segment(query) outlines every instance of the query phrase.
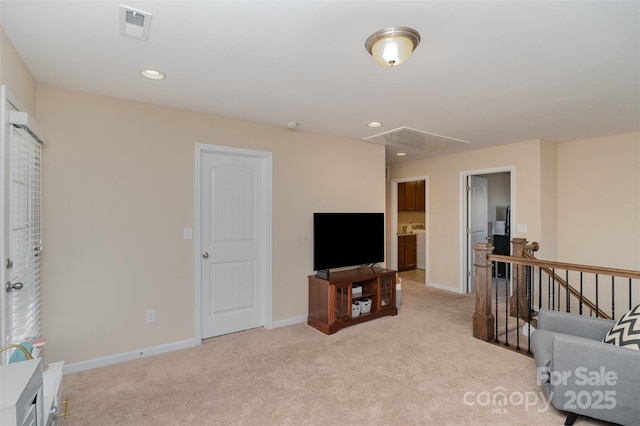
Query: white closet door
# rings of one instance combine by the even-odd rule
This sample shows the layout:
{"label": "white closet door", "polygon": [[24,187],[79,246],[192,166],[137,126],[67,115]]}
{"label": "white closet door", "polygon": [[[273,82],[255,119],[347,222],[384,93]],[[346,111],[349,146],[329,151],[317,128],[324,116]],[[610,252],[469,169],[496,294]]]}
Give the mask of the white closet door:
{"label": "white closet door", "polygon": [[257,327],[265,326],[269,257],[267,251],[271,244],[268,235],[269,186],[271,179],[268,165],[271,158],[265,153],[241,151],[237,153],[229,149],[223,152],[212,149],[201,154],[200,175],[200,202],[201,206],[200,223],[202,308],[202,337],[206,338]]}

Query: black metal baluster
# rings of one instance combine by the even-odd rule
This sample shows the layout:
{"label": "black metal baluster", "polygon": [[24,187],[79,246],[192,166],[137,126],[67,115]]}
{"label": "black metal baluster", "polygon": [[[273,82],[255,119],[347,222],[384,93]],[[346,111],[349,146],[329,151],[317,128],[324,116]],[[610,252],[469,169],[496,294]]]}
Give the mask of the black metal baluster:
{"label": "black metal baluster", "polygon": [[599,317],[599,292],[598,274],[595,274],[595,289],[596,293],[595,297],[596,301],[596,317]]}
{"label": "black metal baluster", "polygon": [[[509,285],[505,277],[505,346],[509,346],[508,337],[508,325],[509,309],[510,305],[509,300]],[[516,275],[517,273],[517,269],[519,268],[516,268]]]}
{"label": "black metal baluster", "polygon": [[499,319],[498,314],[498,310],[499,302],[498,304],[499,284],[499,278],[497,272],[497,267],[494,261],[494,270],[495,276],[494,274],[495,292],[495,319],[496,317],[495,326],[495,335],[494,342],[497,343],[499,342],[498,329]]}
{"label": "black metal baluster", "polygon": [[615,276],[612,275],[612,281],[611,285],[612,291],[612,319],[615,320]]}
{"label": "black metal baluster", "polygon": [[555,298],[555,268],[553,268],[552,271],[552,288],[553,286],[552,295],[552,310],[556,311]]}
{"label": "black metal baluster", "polygon": [[566,301],[565,299],[566,311],[568,313],[570,313],[570,303],[569,282],[569,272],[567,269],[565,272],[565,295]]}
{"label": "black metal baluster", "polygon": [[[520,332],[520,325],[519,327],[520,319],[520,297],[519,285],[520,281],[519,279],[516,283],[517,288],[516,291],[516,326],[516,350],[520,350],[520,338],[519,340]],[[525,273],[525,281],[526,279],[526,271]]]}
{"label": "black metal baluster", "polygon": [[580,275],[580,288],[579,307],[579,315],[582,315],[583,313],[583,273],[581,270]]}
{"label": "black metal baluster", "polygon": [[[529,308],[528,313],[527,342],[527,346],[528,344],[527,353],[529,355],[531,355],[531,328],[532,314],[532,310],[533,300],[532,293],[529,289],[528,294],[528,302]],[[531,286],[535,283],[531,282],[530,284]],[[532,277],[534,276],[534,273],[531,273]],[[528,288],[531,289],[531,287]]]}
{"label": "black metal baluster", "polygon": [[539,272],[539,276],[538,280],[539,286],[539,301],[538,308],[541,309],[542,307],[542,270],[540,267],[538,270]]}

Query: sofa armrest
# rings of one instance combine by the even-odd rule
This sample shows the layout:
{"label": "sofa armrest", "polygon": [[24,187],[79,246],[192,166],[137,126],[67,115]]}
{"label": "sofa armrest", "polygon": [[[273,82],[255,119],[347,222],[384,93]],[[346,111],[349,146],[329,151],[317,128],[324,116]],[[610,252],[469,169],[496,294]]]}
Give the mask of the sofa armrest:
{"label": "sofa armrest", "polygon": [[541,309],[538,315],[538,329],[582,337],[594,340],[602,341],[605,336],[616,321],[598,318],[582,316],[568,313]]}
{"label": "sofa armrest", "polygon": [[549,380],[553,393],[551,399],[556,408],[620,424],[635,424],[640,416],[640,351],[621,347],[585,338],[563,334],[554,334],[552,344],[552,354],[550,366],[551,375]]}

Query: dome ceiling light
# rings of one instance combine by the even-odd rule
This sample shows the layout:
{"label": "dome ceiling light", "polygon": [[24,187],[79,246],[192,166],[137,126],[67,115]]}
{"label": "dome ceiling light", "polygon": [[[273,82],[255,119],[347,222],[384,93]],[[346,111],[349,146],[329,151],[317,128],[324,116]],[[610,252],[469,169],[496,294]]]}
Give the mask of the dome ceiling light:
{"label": "dome ceiling light", "polygon": [[418,45],[420,41],[420,35],[416,30],[406,27],[393,27],[381,30],[374,33],[366,40],[365,45],[366,50],[371,54],[377,63],[384,66],[393,67],[401,64],[408,60],[412,52]]}

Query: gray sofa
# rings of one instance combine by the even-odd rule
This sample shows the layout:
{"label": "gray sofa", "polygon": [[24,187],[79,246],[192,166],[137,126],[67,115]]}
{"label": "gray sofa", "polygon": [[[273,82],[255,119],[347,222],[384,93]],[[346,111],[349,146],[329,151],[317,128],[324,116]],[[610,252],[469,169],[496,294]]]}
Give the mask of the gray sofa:
{"label": "gray sofa", "polygon": [[569,414],[564,425],[570,425],[581,415],[624,425],[640,425],[640,351],[601,342],[615,321],[576,315],[553,311],[541,310],[538,317],[537,330],[531,334],[531,346],[534,353],[537,370],[537,378],[554,407]]}

